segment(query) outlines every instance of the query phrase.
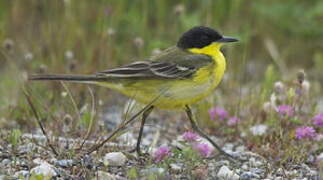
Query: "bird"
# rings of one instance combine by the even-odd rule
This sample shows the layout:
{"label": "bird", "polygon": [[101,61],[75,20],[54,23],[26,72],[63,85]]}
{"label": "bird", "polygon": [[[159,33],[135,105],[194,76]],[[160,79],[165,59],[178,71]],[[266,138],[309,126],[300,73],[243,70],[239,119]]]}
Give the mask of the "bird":
{"label": "bird", "polygon": [[150,105],[141,114],[141,124],[135,150],[139,155],[141,154],[140,145],[145,122],[150,113],[156,108],[160,109],[181,110],[185,111],[191,124],[193,130],[197,132],[199,135],[207,140],[223,155],[232,158],[232,155],[228,154],[205,133],[200,129],[192,112],[191,105],[196,103],[204,99],[211,94],[221,81],[226,69],[226,60],[220,49],[224,44],[239,41],[235,38],[221,35],[217,30],[204,26],[195,26],[182,34],[175,45],[167,48],[158,54],[143,60],[138,61],[119,67],[101,71],[94,74],[86,75],[60,74],[35,74],[29,76],[29,80],[37,81],[41,80],[62,81],[66,81],[93,84],[109,88],[136,100],[141,103]]}

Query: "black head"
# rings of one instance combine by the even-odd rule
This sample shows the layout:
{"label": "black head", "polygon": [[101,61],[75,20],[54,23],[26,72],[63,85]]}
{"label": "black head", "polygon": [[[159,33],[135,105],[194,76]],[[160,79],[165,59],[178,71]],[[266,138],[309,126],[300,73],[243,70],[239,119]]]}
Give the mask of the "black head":
{"label": "black head", "polygon": [[194,27],[183,34],[176,45],[180,48],[186,49],[191,48],[202,48],[209,45],[214,42],[234,42],[238,40],[233,38],[224,37],[215,30],[212,29],[207,27],[201,26],[196,26],[198,27]]}

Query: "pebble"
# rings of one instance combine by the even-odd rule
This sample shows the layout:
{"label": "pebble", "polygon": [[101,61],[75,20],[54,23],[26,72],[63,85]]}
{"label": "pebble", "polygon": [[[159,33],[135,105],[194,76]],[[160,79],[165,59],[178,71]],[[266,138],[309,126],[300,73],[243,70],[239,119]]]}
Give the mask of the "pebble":
{"label": "pebble", "polygon": [[31,143],[27,143],[29,144],[23,145],[18,147],[17,151],[21,154],[27,153],[32,151],[37,147],[33,144]]}
{"label": "pebble", "polygon": [[1,164],[5,166],[11,163],[11,160],[9,159],[5,159],[1,161]]}
{"label": "pebble", "polygon": [[183,169],[182,168],[180,165],[173,163],[171,165],[170,163],[170,168],[175,171],[178,172],[179,172]]}
{"label": "pebble", "polygon": [[323,153],[320,153],[316,158],[316,160],[320,161],[323,160]]}
{"label": "pebble", "polygon": [[160,175],[165,174],[165,171],[167,171],[163,168],[152,167],[152,168],[145,169],[141,170],[141,173],[144,175],[154,174],[158,174]]}
{"label": "pebble", "polygon": [[238,180],[239,180],[239,175],[236,174],[232,171],[226,166],[222,166],[218,172],[217,175],[218,178],[223,179]]}
{"label": "pebble", "polygon": [[43,163],[44,161],[45,163],[45,161],[39,158],[37,158],[33,160],[33,163],[39,165]]}
{"label": "pebble", "polygon": [[104,159],[103,157],[103,162],[105,166],[121,166],[125,165],[125,164],[127,160],[127,158],[123,153],[119,152],[113,152],[105,154]]}
{"label": "pebble", "polygon": [[241,167],[242,169],[246,170],[250,169],[249,168],[247,164],[243,164]]}
{"label": "pebble", "polygon": [[237,152],[244,152],[246,149],[246,147],[244,146],[238,146],[236,149]]}
{"label": "pebble", "polygon": [[17,171],[14,175],[15,178],[24,179],[28,179],[30,175],[29,171],[25,170],[20,170],[22,171]]}
{"label": "pebble", "polygon": [[260,167],[260,166],[264,164],[260,161],[257,161],[256,158],[252,157],[249,159],[250,166],[255,167]]}
{"label": "pebble", "polygon": [[219,166],[229,166],[230,162],[227,160],[221,160],[223,161],[218,161],[217,164]]}
{"label": "pebble", "polygon": [[228,151],[232,151],[232,150],[234,146],[235,145],[231,143],[227,143],[223,146],[223,150]]}
{"label": "pebble", "polygon": [[81,163],[81,164],[89,169],[91,169],[96,165],[94,165],[92,156],[88,155],[86,155],[82,158]]}
{"label": "pebble", "polygon": [[58,160],[54,161],[55,166],[56,165],[64,168],[73,166],[74,162],[72,159],[65,159],[67,160],[64,159],[62,160]]}
{"label": "pebble", "polygon": [[107,172],[102,171],[98,171],[97,174],[97,180],[116,180],[115,176]]}
{"label": "pebble", "polygon": [[31,174],[42,175],[49,178],[57,176],[57,174],[52,165],[44,161],[41,164],[31,169],[30,172]]}
{"label": "pebble", "polygon": [[250,180],[254,178],[259,179],[260,177],[260,176],[254,173],[250,172],[246,171],[248,172],[243,172],[240,176],[240,180]]}
{"label": "pebble", "polygon": [[265,172],[265,170],[258,168],[252,168],[248,169],[251,170],[249,171],[255,174],[264,174]]}

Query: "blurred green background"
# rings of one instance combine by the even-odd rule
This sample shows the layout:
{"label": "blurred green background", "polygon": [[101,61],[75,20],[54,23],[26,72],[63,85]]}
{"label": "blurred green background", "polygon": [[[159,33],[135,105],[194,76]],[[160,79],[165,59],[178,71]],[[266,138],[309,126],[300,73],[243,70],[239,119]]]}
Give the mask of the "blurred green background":
{"label": "blurred green background", "polygon": [[[228,61],[228,71],[219,91],[239,87],[252,87],[251,85],[260,84],[268,65],[273,64],[275,71],[284,79],[294,75],[298,69],[305,69],[309,79],[323,82],[323,0],[260,0],[256,1],[246,0],[176,0],[91,0],[31,0],[27,1],[15,0],[0,0],[0,77],[0,121],[3,127],[25,127],[32,126],[29,119],[32,115],[21,91],[22,87],[25,83],[27,74],[38,73],[92,73],[124,64],[136,60],[142,60],[159,51],[175,44],[179,36],[185,31],[196,25],[204,25],[212,27],[226,35],[239,38],[240,42],[223,48]],[[58,83],[28,83],[36,100],[38,107],[51,107],[46,112],[52,112],[54,116],[73,108],[70,101],[62,98],[61,93],[65,89]],[[79,107],[91,99],[87,89],[80,85],[68,85]],[[93,86],[95,95],[105,102],[112,98],[113,94],[107,92],[103,89]]]}

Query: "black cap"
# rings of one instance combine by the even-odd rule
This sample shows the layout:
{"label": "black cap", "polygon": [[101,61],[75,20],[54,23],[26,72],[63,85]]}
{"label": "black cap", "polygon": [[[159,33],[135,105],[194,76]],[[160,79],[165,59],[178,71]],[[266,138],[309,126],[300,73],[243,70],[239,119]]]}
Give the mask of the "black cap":
{"label": "black cap", "polygon": [[176,45],[180,48],[186,49],[191,48],[202,48],[209,45],[214,42],[234,42],[238,41],[237,39],[223,36],[215,30],[211,28],[202,26],[196,26],[198,27],[194,27],[183,34]]}

